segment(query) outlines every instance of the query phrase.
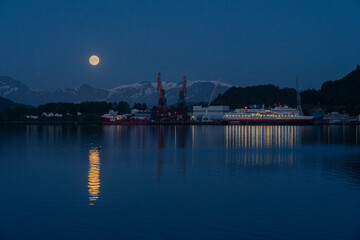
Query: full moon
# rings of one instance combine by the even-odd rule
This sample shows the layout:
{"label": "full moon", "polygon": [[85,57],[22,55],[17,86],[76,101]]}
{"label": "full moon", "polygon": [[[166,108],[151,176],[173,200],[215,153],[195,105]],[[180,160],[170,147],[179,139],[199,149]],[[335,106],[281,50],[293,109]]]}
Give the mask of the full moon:
{"label": "full moon", "polygon": [[98,65],[100,60],[99,61],[99,57],[95,55],[92,55],[89,59],[90,64],[94,66]]}

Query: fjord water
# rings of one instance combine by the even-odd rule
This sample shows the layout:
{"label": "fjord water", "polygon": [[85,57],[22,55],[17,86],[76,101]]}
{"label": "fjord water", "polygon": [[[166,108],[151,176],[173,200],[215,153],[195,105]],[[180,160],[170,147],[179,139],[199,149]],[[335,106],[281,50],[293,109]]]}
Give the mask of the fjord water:
{"label": "fjord water", "polygon": [[310,239],[360,239],[360,126],[126,126],[0,126],[0,239]]}

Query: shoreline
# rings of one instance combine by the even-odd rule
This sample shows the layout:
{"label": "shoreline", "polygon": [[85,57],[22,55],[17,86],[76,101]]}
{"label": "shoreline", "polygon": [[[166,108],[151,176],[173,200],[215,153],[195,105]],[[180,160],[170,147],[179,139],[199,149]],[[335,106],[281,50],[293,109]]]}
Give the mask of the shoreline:
{"label": "shoreline", "polygon": [[242,126],[359,126],[360,123],[351,123],[331,124],[327,123],[319,124],[265,124],[267,123],[259,124],[228,124],[220,122],[202,122],[180,123],[161,123],[139,124],[105,124],[97,122],[0,122],[0,126],[13,125],[86,125],[109,126],[153,126],[168,125],[185,126],[206,125],[210,125],[237,126],[235,125]]}

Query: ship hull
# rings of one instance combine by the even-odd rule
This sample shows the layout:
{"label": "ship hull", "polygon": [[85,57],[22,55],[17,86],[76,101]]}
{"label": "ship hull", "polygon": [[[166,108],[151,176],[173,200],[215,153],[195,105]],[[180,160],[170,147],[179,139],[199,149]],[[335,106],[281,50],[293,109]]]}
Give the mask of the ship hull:
{"label": "ship hull", "polygon": [[225,119],[224,122],[226,124],[230,124],[249,125],[311,125],[312,123],[312,119]]}

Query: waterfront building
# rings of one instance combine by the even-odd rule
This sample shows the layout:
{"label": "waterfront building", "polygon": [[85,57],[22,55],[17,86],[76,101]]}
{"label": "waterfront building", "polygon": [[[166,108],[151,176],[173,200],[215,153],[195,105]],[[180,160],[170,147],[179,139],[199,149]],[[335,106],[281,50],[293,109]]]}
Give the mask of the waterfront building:
{"label": "waterfront building", "polygon": [[342,113],[342,114],[338,112],[332,112],[328,114],[325,114],[324,117],[324,121],[325,121],[330,124],[345,124],[349,123],[350,119],[349,115],[346,113]]}
{"label": "waterfront building", "polygon": [[201,121],[203,117],[207,114],[210,119],[215,120],[222,120],[223,117],[225,113],[229,112],[230,110],[229,106],[210,106],[206,107],[198,106],[193,106],[193,111],[191,114],[191,118],[194,120]]}
{"label": "waterfront building", "polygon": [[54,113],[50,112],[50,113],[43,112],[42,115],[42,117],[63,117],[63,115],[58,113]]}

